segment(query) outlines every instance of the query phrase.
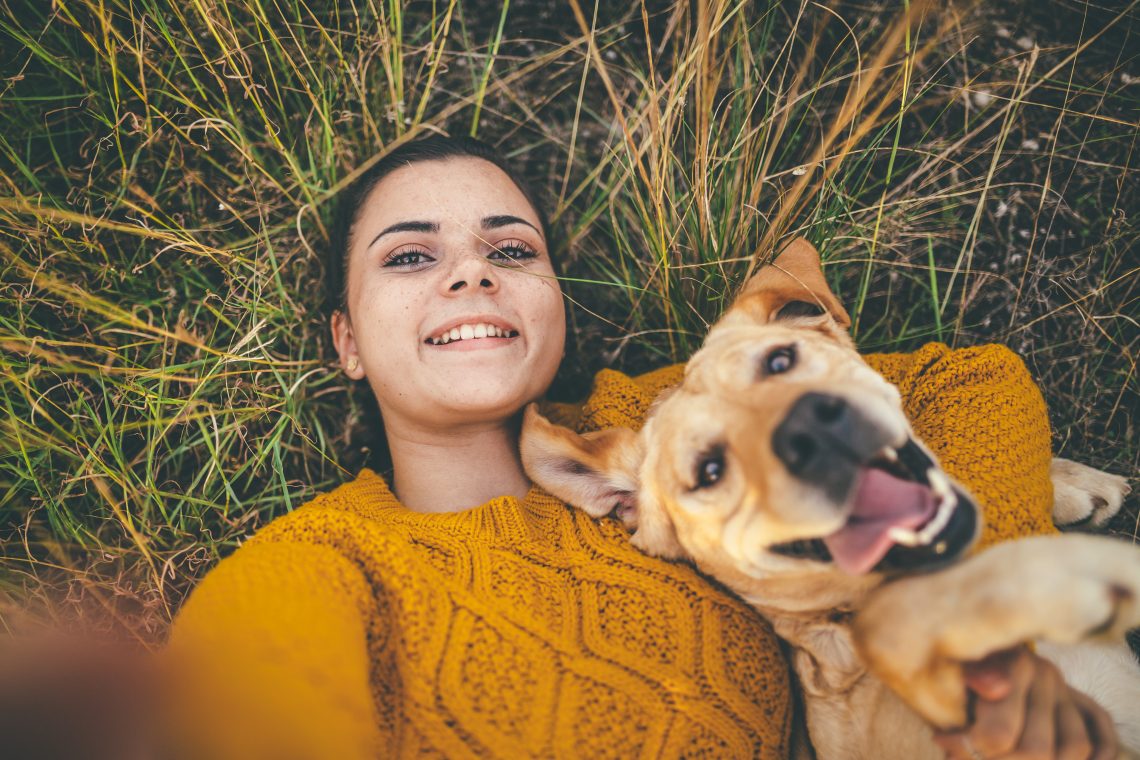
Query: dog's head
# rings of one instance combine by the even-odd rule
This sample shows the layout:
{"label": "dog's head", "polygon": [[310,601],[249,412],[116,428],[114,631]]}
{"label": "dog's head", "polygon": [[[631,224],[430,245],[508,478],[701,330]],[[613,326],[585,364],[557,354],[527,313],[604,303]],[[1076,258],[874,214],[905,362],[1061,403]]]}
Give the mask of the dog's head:
{"label": "dog's head", "polygon": [[682,384],[655,404],[642,430],[615,429],[580,435],[547,422],[533,407],[527,410],[522,439],[522,459],[531,479],[553,494],[597,517],[615,510],[635,530],[634,544],[653,555],[689,558],[746,597],[759,592],[756,584],[812,576],[843,595],[888,571],[932,568],[958,557],[978,533],[978,509],[964,491],[947,477],[912,432],[896,389],[862,361],[846,331],[850,319],[824,280],[816,250],[801,238],[752,278],[688,364]]}

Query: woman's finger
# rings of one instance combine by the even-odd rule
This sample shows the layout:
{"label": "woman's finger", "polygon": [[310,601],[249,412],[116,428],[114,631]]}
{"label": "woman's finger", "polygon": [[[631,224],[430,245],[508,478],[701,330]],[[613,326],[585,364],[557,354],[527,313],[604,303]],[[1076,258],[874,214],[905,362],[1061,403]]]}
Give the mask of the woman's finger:
{"label": "woman's finger", "polygon": [[1083,714],[1075,698],[1076,692],[1070,690],[1069,698],[1062,700],[1057,707],[1056,729],[1057,739],[1057,760],[1089,760],[1093,752],[1093,743]]}
{"label": "woman's finger", "polygon": [[1055,666],[1045,660],[1036,659],[1035,673],[1026,695],[1023,731],[1016,745],[1016,757],[1028,760],[1051,760],[1058,745],[1056,722],[1060,689],[1066,689]]}
{"label": "woman's finger", "polygon": [[1086,695],[1076,690],[1072,690],[1072,697],[1083,718],[1094,751],[1091,756],[1092,760],[1116,760],[1120,750],[1119,740],[1114,722],[1110,715],[1099,705]]}
{"label": "woman's finger", "polygon": [[963,673],[967,687],[985,700],[996,701],[1007,697],[1012,688],[1011,674],[1015,664],[1019,658],[1024,658],[1027,652],[1023,646],[992,653],[980,661],[964,663]]}
{"label": "woman's finger", "polygon": [[1026,724],[1027,702],[1029,689],[1033,683],[1039,659],[1024,649],[1019,649],[1016,656],[1005,664],[1008,670],[1009,690],[1005,697],[995,701],[986,700],[979,694],[976,700],[974,722],[966,734],[973,747],[985,757],[1001,757],[1012,752],[1017,748]]}
{"label": "woman's finger", "polygon": [[973,748],[964,732],[956,731],[935,733],[934,738],[935,743],[945,752],[948,760],[977,760],[979,755]]}

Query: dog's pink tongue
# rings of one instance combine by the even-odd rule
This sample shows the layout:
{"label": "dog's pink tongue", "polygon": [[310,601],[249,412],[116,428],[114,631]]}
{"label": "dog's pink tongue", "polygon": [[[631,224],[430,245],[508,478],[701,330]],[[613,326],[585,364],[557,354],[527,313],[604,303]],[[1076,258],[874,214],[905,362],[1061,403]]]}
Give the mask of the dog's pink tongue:
{"label": "dog's pink tongue", "polygon": [[823,539],[837,565],[848,574],[862,574],[872,569],[889,550],[893,543],[887,532],[894,526],[915,529],[927,522],[935,513],[938,504],[931,490],[924,485],[900,479],[882,470],[870,468],[861,471],[852,513],[846,525],[838,531]]}

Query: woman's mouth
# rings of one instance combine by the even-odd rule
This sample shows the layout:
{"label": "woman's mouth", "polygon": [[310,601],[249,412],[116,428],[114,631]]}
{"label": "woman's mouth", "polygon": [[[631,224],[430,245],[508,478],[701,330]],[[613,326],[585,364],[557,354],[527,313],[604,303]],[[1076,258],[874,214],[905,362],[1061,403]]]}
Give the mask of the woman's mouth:
{"label": "woman's mouth", "polygon": [[472,322],[459,324],[440,331],[439,333],[426,339],[425,343],[432,345],[444,345],[466,341],[476,341],[490,339],[508,339],[518,337],[518,331],[511,328],[484,322]]}

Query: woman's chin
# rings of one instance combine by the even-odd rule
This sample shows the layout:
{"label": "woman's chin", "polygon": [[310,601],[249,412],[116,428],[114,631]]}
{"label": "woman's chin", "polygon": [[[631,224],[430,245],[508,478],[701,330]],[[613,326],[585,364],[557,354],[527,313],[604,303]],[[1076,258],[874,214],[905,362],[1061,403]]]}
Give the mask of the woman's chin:
{"label": "woman's chin", "polygon": [[508,419],[519,412],[526,404],[542,395],[547,385],[537,385],[523,372],[505,373],[473,371],[463,377],[446,384],[431,396],[436,400],[432,407],[455,424]]}
{"label": "woman's chin", "polygon": [[457,399],[442,399],[438,410],[438,417],[446,420],[447,424],[458,428],[466,424],[476,424],[505,422],[519,413],[532,398],[520,395],[513,395],[506,397],[500,397],[484,395]]}

